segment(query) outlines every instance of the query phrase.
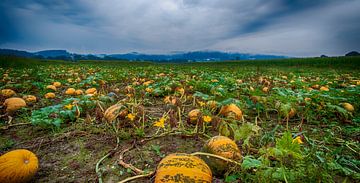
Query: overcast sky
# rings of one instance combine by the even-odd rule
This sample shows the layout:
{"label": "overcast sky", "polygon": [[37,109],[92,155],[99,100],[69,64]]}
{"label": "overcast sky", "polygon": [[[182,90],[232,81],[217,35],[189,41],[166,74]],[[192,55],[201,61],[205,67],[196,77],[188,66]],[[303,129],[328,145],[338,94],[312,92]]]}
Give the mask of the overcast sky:
{"label": "overcast sky", "polygon": [[148,53],[168,53],[176,51],[217,50],[231,52],[273,54],[293,56],[343,55],[348,52],[354,50],[360,51],[360,0],[0,0],[0,48],[8,48],[35,51],[47,49],[65,49],[71,52],[82,53],[122,53],[134,51]]}

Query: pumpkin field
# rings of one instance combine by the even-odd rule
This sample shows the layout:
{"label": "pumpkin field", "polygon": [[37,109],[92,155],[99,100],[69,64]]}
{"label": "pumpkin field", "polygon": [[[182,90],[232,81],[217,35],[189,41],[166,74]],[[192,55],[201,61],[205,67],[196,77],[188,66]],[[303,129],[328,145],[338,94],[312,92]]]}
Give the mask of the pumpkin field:
{"label": "pumpkin field", "polygon": [[0,182],[151,182],[216,183],[231,182],[360,182],[360,57],[319,58],[191,63],[168,63],[109,61],[74,61],[42,60],[8,57],[0,57]]}

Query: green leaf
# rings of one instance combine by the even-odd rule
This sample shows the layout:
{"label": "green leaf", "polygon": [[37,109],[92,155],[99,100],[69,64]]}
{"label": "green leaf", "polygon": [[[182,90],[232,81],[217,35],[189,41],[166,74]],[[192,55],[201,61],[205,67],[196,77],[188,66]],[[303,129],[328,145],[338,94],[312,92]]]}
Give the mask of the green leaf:
{"label": "green leaf", "polygon": [[262,162],[258,160],[253,158],[252,156],[245,156],[243,159],[243,161],[241,165],[241,167],[243,170],[247,170],[260,167],[262,164]]}
{"label": "green leaf", "polygon": [[291,142],[293,141],[292,137],[291,132],[287,131],[288,132],[285,132],[283,136],[279,139],[277,139],[276,144],[276,149],[277,149],[281,152],[281,156],[284,157],[285,157],[288,155],[292,155],[296,158],[297,158],[301,159],[302,157],[301,155],[300,144]]}
{"label": "green leaf", "polygon": [[226,176],[225,181],[227,183],[229,183],[237,181],[240,177],[240,175],[236,174],[232,175]]}
{"label": "green leaf", "polygon": [[243,147],[251,145],[250,144],[250,140],[251,138],[259,135],[260,127],[252,124],[250,123],[246,123],[242,125],[241,124],[240,128],[234,131],[234,136],[235,140],[244,140]]}

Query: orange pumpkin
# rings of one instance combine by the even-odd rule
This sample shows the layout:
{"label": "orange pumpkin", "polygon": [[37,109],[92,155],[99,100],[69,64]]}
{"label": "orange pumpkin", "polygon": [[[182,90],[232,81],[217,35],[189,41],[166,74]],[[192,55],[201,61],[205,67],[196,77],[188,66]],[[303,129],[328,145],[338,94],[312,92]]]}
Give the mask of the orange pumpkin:
{"label": "orange pumpkin", "polygon": [[27,102],[36,102],[37,100],[36,96],[32,95],[27,95],[23,96],[23,99]]}
{"label": "orange pumpkin", "polygon": [[325,86],[321,86],[323,87],[320,87],[320,91],[329,91],[329,88]]}
{"label": "orange pumpkin", "polygon": [[92,94],[93,95],[97,93],[97,89],[95,88],[90,88],[86,90],[85,93],[88,94]]}
{"label": "orange pumpkin", "polygon": [[52,85],[58,88],[59,86],[60,88],[62,84],[59,82],[54,82]]}
{"label": "orange pumpkin", "polygon": [[207,164],[201,159],[195,156],[183,153],[174,153],[176,154],[171,154],[162,159],[158,165],[155,177],[155,183],[166,183],[187,182],[212,183],[212,174],[211,170]]}
{"label": "orange pumpkin", "polygon": [[4,89],[2,90],[1,91],[1,95],[4,95],[2,96],[9,98],[7,97],[11,97],[17,93],[11,89]]}
{"label": "orange pumpkin", "polygon": [[188,114],[188,115],[190,122],[196,122],[201,114],[201,111],[198,109],[195,109],[191,110]]}
{"label": "orange pumpkin", "polygon": [[6,107],[6,112],[13,112],[23,107],[26,107],[26,102],[21,98],[14,97],[6,99],[3,105]]}
{"label": "orange pumpkin", "polygon": [[49,92],[50,93],[46,93],[45,96],[46,99],[51,99],[55,98],[56,94],[55,96],[55,93]]}
{"label": "orange pumpkin", "polygon": [[75,95],[76,90],[73,88],[68,88],[65,92],[66,95]]}
{"label": "orange pumpkin", "polygon": [[45,88],[48,89],[50,89],[54,91],[56,91],[57,90],[55,86],[53,85],[49,85]]}
{"label": "orange pumpkin", "polygon": [[78,88],[75,92],[75,95],[80,95],[84,94],[83,90],[79,89]]}
{"label": "orange pumpkin", "polygon": [[[215,136],[208,140],[206,144],[204,145],[203,150],[208,153],[214,154],[220,156],[230,159],[235,160],[239,160],[242,158],[240,150],[234,141],[227,137],[223,136]],[[229,165],[226,161],[218,159],[211,157],[203,157],[212,170],[214,174],[219,175],[223,173],[227,170]]]}
{"label": "orange pumpkin", "polygon": [[237,120],[243,119],[242,118],[242,112],[239,107],[238,107],[234,104],[229,104],[231,105],[224,106],[221,108],[220,113],[221,114],[227,117],[236,119]]}
{"label": "orange pumpkin", "polygon": [[18,183],[27,182],[31,180],[31,179],[36,173],[38,169],[38,159],[35,154],[30,151],[23,149],[17,149],[19,150],[14,150],[7,153],[1,156],[0,157],[0,182],[7,183]]}

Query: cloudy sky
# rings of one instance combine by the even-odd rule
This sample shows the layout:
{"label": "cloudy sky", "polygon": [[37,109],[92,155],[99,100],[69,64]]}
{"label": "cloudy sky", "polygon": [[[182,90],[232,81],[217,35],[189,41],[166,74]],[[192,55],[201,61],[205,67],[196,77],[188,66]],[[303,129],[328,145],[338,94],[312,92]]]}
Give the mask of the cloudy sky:
{"label": "cloudy sky", "polygon": [[47,49],[65,49],[71,52],[84,53],[121,53],[134,51],[148,53],[169,53],[173,51],[216,50],[231,52],[273,54],[296,56],[343,55],[347,52],[354,50],[360,51],[360,0],[0,0],[0,48],[8,48],[35,51]]}

